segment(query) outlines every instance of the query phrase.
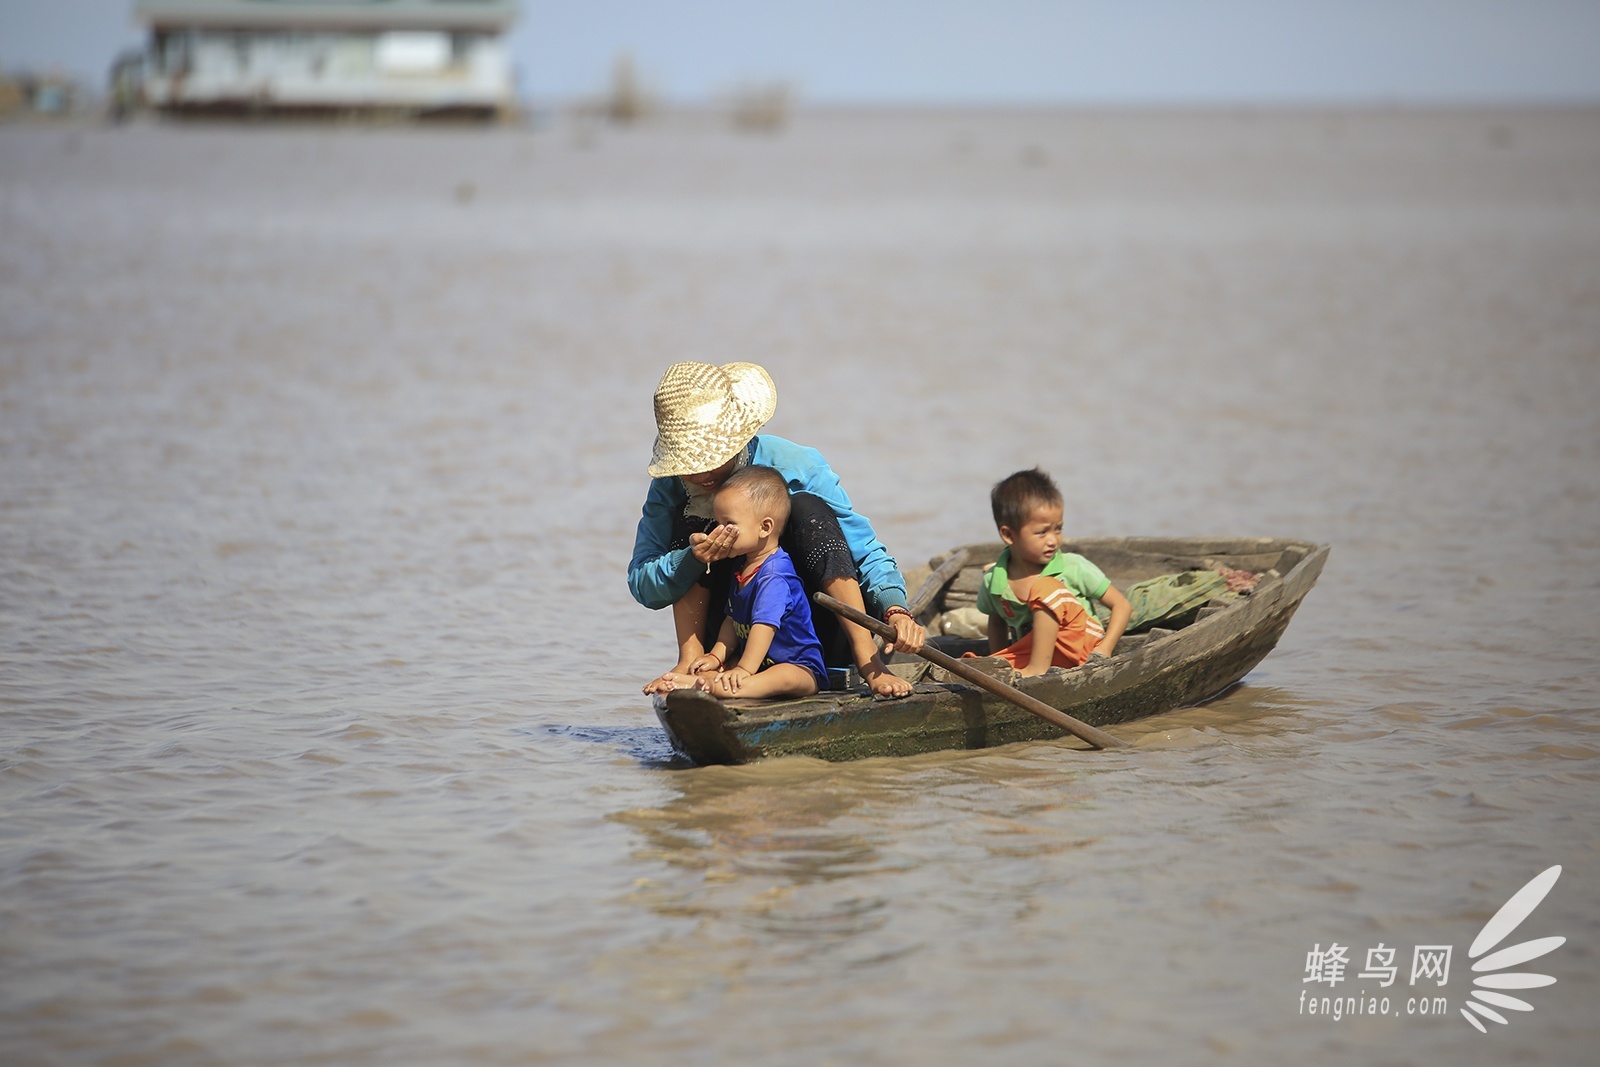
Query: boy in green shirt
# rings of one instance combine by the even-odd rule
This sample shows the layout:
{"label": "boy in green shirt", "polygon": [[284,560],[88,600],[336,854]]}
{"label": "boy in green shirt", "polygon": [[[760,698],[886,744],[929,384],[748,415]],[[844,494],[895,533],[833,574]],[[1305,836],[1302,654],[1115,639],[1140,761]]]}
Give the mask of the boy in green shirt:
{"label": "boy in green shirt", "polygon": [[[1005,548],[986,573],[976,606],[988,617],[989,653],[1003,657],[1026,676],[1041,674],[1051,666],[1074,667],[1095,656],[1111,656],[1133,613],[1130,602],[1093,563],[1081,556],[1060,551],[1064,507],[1061,493],[1047,474],[1036,468],[1015,473],[995,485],[991,493],[992,512]],[[1101,625],[1090,603],[1097,600],[1110,610],[1110,618]]]}

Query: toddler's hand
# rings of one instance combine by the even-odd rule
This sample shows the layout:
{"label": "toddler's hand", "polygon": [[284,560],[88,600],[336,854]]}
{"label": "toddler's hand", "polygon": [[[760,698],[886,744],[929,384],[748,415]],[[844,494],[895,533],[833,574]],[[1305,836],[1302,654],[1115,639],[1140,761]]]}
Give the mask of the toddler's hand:
{"label": "toddler's hand", "polygon": [[712,681],[713,692],[721,695],[732,696],[737,695],[744,681],[751,675],[741,667],[737,666],[729,670],[719,673]]}
{"label": "toddler's hand", "polygon": [[687,673],[691,675],[698,675],[710,671],[719,671],[723,664],[714,654],[706,653],[698,657],[689,664]]}

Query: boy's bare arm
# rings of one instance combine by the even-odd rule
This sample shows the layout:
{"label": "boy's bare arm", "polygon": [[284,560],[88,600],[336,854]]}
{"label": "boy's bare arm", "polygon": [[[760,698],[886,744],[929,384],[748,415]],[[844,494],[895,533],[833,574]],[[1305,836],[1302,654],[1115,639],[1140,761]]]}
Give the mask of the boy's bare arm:
{"label": "boy's bare arm", "polygon": [[1105,635],[1093,651],[1107,657],[1112,655],[1131,618],[1131,602],[1112,584],[1099,599],[1111,609],[1111,615],[1106,626]]}
{"label": "boy's bare arm", "polygon": [[721,670],[726,669],[736,644],[737,635],[733,621],[729,617],[724,617],[716,640],[710,650],[691,664],[689,673],[696,674],[706,670]]}
{"label": "boy's bare arm", "polygon": [[715,678],[710,688],[712,692],[730,696],[736,695],[743,689],[743,684],[758,673],[777,631],[771,624],[753,624],[745,640],[740,659],[737,664],[731,664]]}
{"label": "boy's bare arm", "polygon": [[737,666],[750,675],[757,673],[766,657],[776,633],[776,629],[773,625],[756,623],[752,625],[743,647]]}
{"label": "boy's bare arm", "polygon": [[1009,631],[1003,619],[997,615],[988,615],[987,620],[987,635],[990,654],[997,653],[1009,645],[1010,641]]}
{"label": "boy's bare arm", "polygon": [[1033,610],[1032,641],[1029,663],[1020,673],[1026,677],[1041,675],[1051,667],[1054,654],[1055,643],[1059,625],[1051,613],[1044,610]]}

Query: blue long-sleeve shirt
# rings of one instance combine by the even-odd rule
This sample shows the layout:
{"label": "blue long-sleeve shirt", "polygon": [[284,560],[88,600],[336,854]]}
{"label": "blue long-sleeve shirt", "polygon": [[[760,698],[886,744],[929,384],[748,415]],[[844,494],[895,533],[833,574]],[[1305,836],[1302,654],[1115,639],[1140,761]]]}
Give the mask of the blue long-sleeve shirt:
{"label": "blue long-sleeve shirt", "polygon": [[[826,501],[836,514],[854,562],[868,612],[878,617],[890,606],[906,606],[905,584],[896,562],[876,536],[868,520],[855,512],[837,477],[819,451],[770,435],[758,435],[752,439],[750,463],[777,468],[793,492],[807,491]],[[681,513],[687,502],[687,493],[678,477],[652,479],[637,530],[633,556],[628,569],[628,584],[634,599],[650,609],[660,609],[678,601],[707,570],[688,548],[670,549],[674,515]]]}

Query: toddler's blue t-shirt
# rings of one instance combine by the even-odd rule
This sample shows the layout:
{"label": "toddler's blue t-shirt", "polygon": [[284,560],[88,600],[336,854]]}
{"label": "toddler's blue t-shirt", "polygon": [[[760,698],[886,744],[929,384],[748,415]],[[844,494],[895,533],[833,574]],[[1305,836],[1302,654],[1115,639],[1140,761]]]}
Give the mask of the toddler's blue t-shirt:
{"label": "toddler's blue t-shirt", "polygon": [[786,551],[779,547],[748,579],[741,582],[736,576],[730,588],[726,611],[741,641],[747,639],[752,624],[772,625],[776,631],[767,656],[766,663],[793,663],[809,669],[816,678],[820,689],[827,689],[828,681],[820,643],[815,634],[810,606],[803,586]]}

